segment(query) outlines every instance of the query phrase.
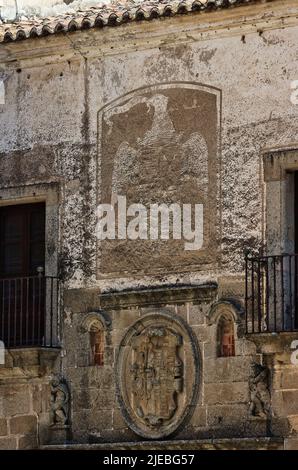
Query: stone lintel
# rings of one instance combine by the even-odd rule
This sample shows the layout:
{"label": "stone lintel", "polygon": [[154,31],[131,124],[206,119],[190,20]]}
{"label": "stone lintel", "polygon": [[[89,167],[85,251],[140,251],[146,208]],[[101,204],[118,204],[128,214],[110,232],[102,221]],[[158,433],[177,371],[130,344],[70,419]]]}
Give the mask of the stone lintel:
{"label": "stone lintel", "polygon": [[264,178],[266,182],[284,180],[286,176],[286,172],[291,171],[297,171],[298,167],[298,143],[293,143],[285,147],[277,147],[270,149],[264,149],[262,153],[264,168]]}
{"label": "stone lintel", "polygon": [[214,299],[217,292],[217,283],[205,283],[207,284],[195,285],[185,285],[181,286],[171,285],[127,290],[119,291],[112,291],[100,294],[100,301],[101,307],[109,309],[120,309],[128,307],[150,305],[155,306],[159,306],[171,304],[183,304],[187,302],[197,303],[203,301],[208,301]]}

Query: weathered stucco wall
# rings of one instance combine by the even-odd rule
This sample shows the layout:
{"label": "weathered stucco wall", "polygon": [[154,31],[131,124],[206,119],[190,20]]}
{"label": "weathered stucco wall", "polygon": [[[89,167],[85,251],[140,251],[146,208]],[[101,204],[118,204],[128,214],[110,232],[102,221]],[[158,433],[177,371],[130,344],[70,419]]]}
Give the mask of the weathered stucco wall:
{"label": "weathered stucco wall", "polygon": [[[62,207],[63,252],[70,253],[74,270],[73,281],[94,283],[96,250],[94,234],[96,194],[97,136],[98,129],[97,114],[104,105],[140,87],[168,82],[190,82],[215,87],[222,91],[221,128],[221,195],[218,199],[218,221],[222,234],[222,269],[231,274],[242,268],[243,250],[246,245],[259,246],[262,236],[262,172],[260,166],[260,148],[291,143],[297,138],[297,108],[290,101],[290,84],[296,74],[296,27],[257,33],[255,27],[245,35],[238,33],[228,35],[225,30],[218,31],[219,38],[197,41],[193,37],[179,42],[168,36],[157,39],[150,30],[151,26],[143,25],[149,42],[146,46],[135,39],[135,50],[117,54],[117,33],[91,31],[85,39],[93,56],[95,44],[100,43],[102,34],[106,41],[113,41],[104,48],[109,50],[109,56],[99,51],[100,57],[85,57],[83,35],[70,36],[70,44],[82,49],[81,55],[64,62],[62,53],[58,64],[49,64],[43,59],[42,66],[37,66],[41,59],[21,62],[17,69],[6,70],[6,104],[2,106],[1,121],[3,131],[1,141],[1,154],[9,153],[9,158],[1,158],[3,186],[37,181],[60,180],[64,191]],[[173,29],[179,29],[179,20],[175,19]],[[150,33],[155,46],[150,49]]]}
{"label": "weathered stucco wall", "polygon": [[[268,420],[247,420],[250,399],[248,385],[252,363],[261,360],[254,346],[238,335],[235,358],[216,358],[216,326],[205,318],[216,300],[231,297],[238,302],[243,300],[244,247],[258,248],[263,241],[264,191],[261,149],[288,144],[298,140],[298,107],[291,103],[291,81],[297,79],[297,43],[298,26],[292,1],[291,9],[286,12],[278,7],[272,17],[264,18],[264,5],[242,9],[244,17],[235,12],[220,12],[124,26],[101,31],[97,30],[3,46],[0,51],[1,71],[5,78],[6,102],[0,109],[1,138],[0,143],[0,188],[14,188],[13,200],[24,193],[19,187],[28,186],[33,198],[38,185],[56,184],[59,201],[59,242],[55,248],[59,260],[58,267],[65,280],[64,329],[60,370],[69,383],[72,397],[71,416],[73,436],[79,440],[131,440],[138,439],[126,426],[113,393],[115,360],[121,339],[128,328],[147,311],[141,301],[114,309],[112,300],[104,305],[100,294],[110,289],[133,288],[144,286],[219,282],[216,294],[200,302],[182,298],[179,302],[152,299],[145,307],[166,308],[184,318],[194,331],[202,354],[202,375],[200,379],[200,396],[188,427],[181,431],[179,438],[239,435],[248,436],[263,436],[268,434]],[[216,177],[211,183],[214,197],[210,223],[216,229],[212,233],[212,253],[208,263],[196,260],[199,267],[193,268],[191,262],[182,262],[176,272],[169,273],[162,257],[151,268],[147,261],[143,268],[140,254],[136,272],[118,273],[100,268],[103,257],[95,236],[97,196],[99,191],[98,174],[108,178],[110,170],[109,165],[115,153],[114,144],[129,135],[133,147],[139,136],[140,124],[137,113],[121,128],[125,137],[105,141],[104,153],[100,150],[103,140],[99,140],[100,115],[104,107],[119,99],[121,103],[126,102],[126,95],[141,88],[170,84],[177,93],[176,82],[202,86],[217,90],[219,98],[216,110],[219,116],[218,126],[213,126],[213,145],[219,149],[216,161]],[[81,331],[81,323],[86,314],[104,307],[112,324],[106,339],[106,362],[103,368],[91,367],[83,352],[84,337]],[[125,255],[131,263],[132,249],[123,247],[121,253],[120,271],[125,270]],[[287,423],[282,420],[276,422],[275,436],[288,433]],[[113,256],[113,266],[117,266],[117,257],[113,251],[104,254],[109,269],[108,256]],[[125,174],[127,188],[131,182],[133,169]],[[199,125],[210,133],[207,121]],[[187,122],[183,122],[183,132],[187,134]],[[211,30],[207,21],[214,22]],[[281,412],[281,419],[288,413]]]}

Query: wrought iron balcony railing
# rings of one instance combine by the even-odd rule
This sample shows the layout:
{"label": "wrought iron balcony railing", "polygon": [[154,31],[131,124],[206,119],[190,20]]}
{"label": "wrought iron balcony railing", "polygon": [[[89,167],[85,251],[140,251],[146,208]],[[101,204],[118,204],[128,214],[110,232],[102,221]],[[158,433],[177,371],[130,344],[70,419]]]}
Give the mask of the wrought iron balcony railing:
{"label": "wrought iron balcony railing", "polygon": [[246,333],[262,333],[269,332],[273,333],[284,332],[289,332],[298,330],[298,254],[285,254],[273,256],[246,256],[246,272],[245,280],[246,294],[245,298],[246,308]]}
{"label": "wrought iron balcony railing", "polygon": [[0,278],[0,339],[4,344],[6,348],[35,347],[54,347],[59,345],[59,324],[60,284],[58,278],[40,275],[36,276],[13,278]]}

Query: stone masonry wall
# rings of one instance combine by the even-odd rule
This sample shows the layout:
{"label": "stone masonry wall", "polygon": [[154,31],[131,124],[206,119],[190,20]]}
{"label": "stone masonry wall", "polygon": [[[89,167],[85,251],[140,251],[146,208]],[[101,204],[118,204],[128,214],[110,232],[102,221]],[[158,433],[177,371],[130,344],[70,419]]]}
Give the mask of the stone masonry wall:
{"label": "stone masonry wall", "polygon": [[[186,427],[175,434],[175,439],[187,439],[238,436],[266,436],[268,432],[268,420],[251,416],[249,409],[250,398],[249,383],[252,363],[261,361],[261,356],[257,354],[255,345],[242,337],[240,328],[240,337],[236,336],[236,353],[234,357],[217,357],[217,341],[216,336],[217,322],[210,324],[208,315],[217,295],[213,295],[197,304],[190,302],[175,304],[157,304],[152,293],[152,304],[145,307],[132,306],[125,308],[109,309],[105,304],[105,310],[111,320],[111,328],[107,339],[106,360],[104,367],[88,366],[88,355],[84,355],[84,343],[86,348],[80,326],[90,311],[94,311],[97,304],[92,305],[96,297],[95,292],[80,292],[80,303],[75,291],[66,294],[69,311],[65,333],[65,348],[67,352],[63,365],[71,385],[72,395],[72,427],[74,440],[80,442],[110,442],[141,440],[127,427],[115,395],[115,375],[116,359],[120,343],[125,334],[136,321],[150,312],[158,313],[167,311],[184,319],[191,328],[197,338],[201,354],[199,387],[200,393],[190,420]],[[274,435],[278,436],[283,433],[277,427]],[[244,322],[242,317],[240,324]]]}
{"label": "stone masonry wall", "polygon": [[48,432],[49,422],[50,398],[50,393],[49,376],[44,376],[38,366],[32,366],[32,362],[26,365],[17,365],[13,357],[7,352],[5,365],[0,365],[0,449],[9,450],[38,448],[40,441],[45,440]]}

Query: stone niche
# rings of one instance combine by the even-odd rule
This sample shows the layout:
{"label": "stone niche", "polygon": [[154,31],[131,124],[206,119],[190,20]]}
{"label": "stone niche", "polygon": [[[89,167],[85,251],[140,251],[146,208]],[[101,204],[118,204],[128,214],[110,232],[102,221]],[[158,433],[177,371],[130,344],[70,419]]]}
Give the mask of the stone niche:
{"label": "stone niche", "polygon": [[[113,204],[117,215],[117,196],[126,196],[127,207],[132,204],[142,204],[147,210],[147,239],[130,240],[126,239],[103,240],[98,242],[98,277],[115,277],[120,274],[131,274],[143,271],[158,272],[162,270],[172,271],[181,270],[189,271],[195,267],[215,263],[218,249],[217,198],[219,183],[220,91],[214,88],[192,83],[170,83],[142,88],[126,95],[106,106],[98,114],[98,134],[99,138],[97,174],[97,204]],[[203,246],[197,250],[185,250],[185,239],[173,239],[170,222],[170,240],[149,240],[149,209],[151,204],[175,204],[190,204],[193,211],[195,204],[203,204]],[[126,226],[132,218],[128,216]]]}
{"label": "stone niche", "polygon": [[165,313],[148,313],[130,327],[120,344],[116,365],[117,393],[121,411],[129,427],[142,438],[159,439],[171,435],[180,428],[184,426],[186,421],[190,418],[198,399],[201,367],[201,358],[196,338],[188,326],[181,318]]}

